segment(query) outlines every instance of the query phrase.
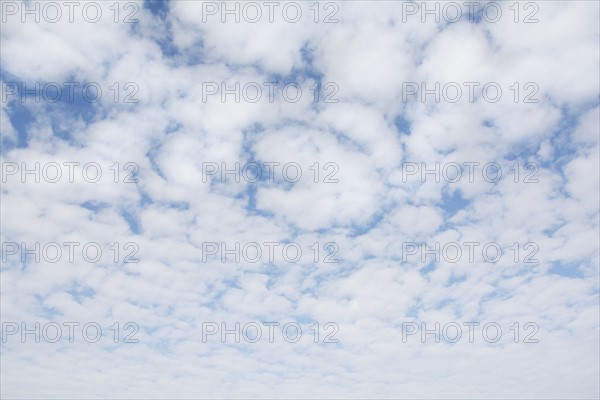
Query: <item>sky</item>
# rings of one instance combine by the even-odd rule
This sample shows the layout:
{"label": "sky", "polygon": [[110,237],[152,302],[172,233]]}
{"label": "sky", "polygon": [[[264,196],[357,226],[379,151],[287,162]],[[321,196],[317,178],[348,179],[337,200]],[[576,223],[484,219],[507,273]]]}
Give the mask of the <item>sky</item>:
{"label": "sky", "polygon": [[0,116],[0,261],[0,397],[5,398],[118,398],[122,399],[293,398],[444,398],[594,399],[600,397],[600,160],[600,4],[595,1],[288,1],[274,2],[169,0],[165,1],[66,2],[0,1],[0,79],[2,86]]}

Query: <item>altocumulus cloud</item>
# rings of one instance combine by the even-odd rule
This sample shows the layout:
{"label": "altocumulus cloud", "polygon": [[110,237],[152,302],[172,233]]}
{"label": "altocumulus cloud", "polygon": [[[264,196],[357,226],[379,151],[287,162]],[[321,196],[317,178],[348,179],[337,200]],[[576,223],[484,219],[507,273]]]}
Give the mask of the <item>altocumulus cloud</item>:
{"label": "altocumulus cloud", "polygon": [[2,1],[1,50],[1,316],[2,324],[1,395],[12,398],[599,398],[599,74],[599,3],[591,1],[413,2],[391,1],[208,2],[175,0],[118,2]]}

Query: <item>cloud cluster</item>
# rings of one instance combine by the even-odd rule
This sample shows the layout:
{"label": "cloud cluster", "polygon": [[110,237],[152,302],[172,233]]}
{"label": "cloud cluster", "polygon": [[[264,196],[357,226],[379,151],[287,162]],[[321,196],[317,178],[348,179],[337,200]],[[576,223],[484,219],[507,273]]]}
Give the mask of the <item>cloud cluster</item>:
{"label": "cloud cluster", "polygon": [[[70,22],[62,1],[63,18],[53,23],[42,2],[3,2],[0,39],[2,203],[1,257],[2,397],[234,398],[597,398],[600,392],[598,300],[600,209],[599,4],[585,1],[500,2],[501,16],[493,24],[480,16],[488,1],[472,8],[475,18],[466,18],[469,5],[459,3],[464,17],[454,23],[444,12],[452,2],[282,2],[272,9],[267,3],[177,1],[80,2],[99,5],[101,18],[92,23],[76,9]],[[472,259],[434,261],[435,244],[479,243]],[[276,260],[235,261],[236,246],[275,243]],[[266,336],[256,343],[234,332],[237,324],[278,322],[272,343]],[[62,339],[53,344],[33,333],[21,338],[21,328],[34,329],[35,323],[63,325]],[[72,263],[64,254],[58,263],[42,250],[47,243],[78,243]],[[455,322],[464,327],[460,341],[439,340],[434,327]],[[273,179],[240,173],[248,165],[273,166]],[[92,321],[102,328],[102,339],[92,344],[80,329]],[[302,326],[301,340],[292,344],[280,327],[291,322]],[[503,256],[492,264],[481,251],[484,243],[498,243]],[[230,253],[203,261],[208,242],[223,244]],[[102,260],[91,263],[81,249],[91,242],[103,250]],[[288,243],[298,244],[303,254],[292,263],[281,253]],[[453,182],[442,174],[442,167],[462,164],[462,177]],[[233,330],[221,340],[221,331],[204,341],[208,322]],[[137,343],[123,342],[126,322],[135,322]],[[64,90],[59,102],[41,90],[51,82]],[[410,243],[425,245],[426,254],[405,258]],[[486,322],[502,328],[500,340],[489,340]],[[434,331],[405,336],[408,322]],[[70,343],[63,322],[80,322]],[[102,91],[95,102],[82,87],[91,84]],[[39,23],[23,9],[40,11]],[[207,174],[207,165],[218,165],[219,173]],[[73,100],[64,95],[75,82]],[[471,332],[462,323],[479,322]],[[15,321],[20,332],[7,333]],[[62,177],[54,183],[56,165]],[[254,102],[256,86],[263,92]]]}

